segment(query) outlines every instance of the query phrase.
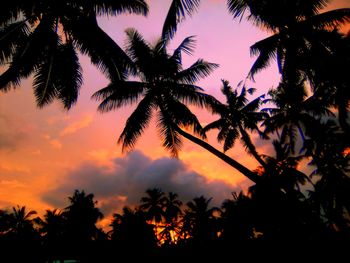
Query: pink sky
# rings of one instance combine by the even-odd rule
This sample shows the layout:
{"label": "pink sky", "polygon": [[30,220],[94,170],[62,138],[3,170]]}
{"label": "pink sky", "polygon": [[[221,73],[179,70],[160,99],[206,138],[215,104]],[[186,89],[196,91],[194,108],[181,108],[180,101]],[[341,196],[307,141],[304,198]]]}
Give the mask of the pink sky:
{"label": "pink sky", "polygon": [[[153,128],[148,129],[137,144],[134,153],[127,155],[121,153],[121,147],[115,143],[132,108],[127,108],[102,115],[96,112],[98,104],[90,99],[91,95],[109,82],[90,63],[88,58],[82,57],[84,76],[84,84],[77,104],[70,112],[65,112],[60,105],[54,104],[40,110],[35,107],[30,79],[22,82],[22,87],[7,93],[0,93],[0,208],[9,207],[19,204],[40,212],[55,206],[61,208],[67,205],[67,198],[76,188],[95,193],[104,211],[108,213],[127,204],[137,202],[146,187],[160,186],[167,191],[177,191],[187,199],[203,194],[214,197],[214,202],[220,203],[224,198],[230,197],[230,191],[248,187],[249,182],[230,167],[195,145],[188,143],[184,144],[179,160],[171,160],[162,148],[161,143]],[[249,56],[249,46],[267,36],[265,32],[253,27],[244,20],[240,23],[234,21],[227,11],[225,0],[202,1],[199,11],[180,25],[172,46],[177,46],[186,36],[195,35],[197,40],[197,48],[193,56],[185,59],[185,66],[200,58],[220,64],[219,68],[209,77],[199,83],[208,93],[220,98],[221,78],[227,79],[234,86],[245,77],[254,59]],[[100,18],[100,25],[122,46],[125,40],[125,29],[131,27],[137,28],[148,41],[154,41],[159,37],[170,0],[151,0],[148,18],[138,16],[124,15],[114,18]],[[264,93],[279,82],[275,64],[270,69],[258,75],[255,83],[249,83],[257,89],[257,95]],[[227,153],[249,167],[255,167],[253,160],[245,154],[238,142],[236,147]],[[198,111],[198,117],[204,124],[216,118],[203,111]],[[339,0],[333,7],[350,7],[349,0]],[[215,141],[214,132],[209,135],[209,142],[221,148]],[[267,146],[261,145],[260,150],[264,152]]]}

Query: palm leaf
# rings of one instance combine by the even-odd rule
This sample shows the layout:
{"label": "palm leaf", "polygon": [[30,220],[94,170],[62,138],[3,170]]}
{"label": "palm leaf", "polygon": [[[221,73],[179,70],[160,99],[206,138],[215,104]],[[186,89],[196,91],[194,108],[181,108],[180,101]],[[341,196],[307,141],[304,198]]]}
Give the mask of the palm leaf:
{"label": "palm leaf", "polygon": [[137,140],[141,135],[144,130],[148,125],[151,118],[152,112],[155,106],[152,96],[146,95],[140,102],[134,111],[129,117],[126,122],[125,126],[118,140],[118,143],[122,143],[122,150],[124,151],[128,149],[133,148]]}
{"label": "palm leaf", "polygon": [[116,81],[111,83],[106,87],[100,90],[93,94],[92,98],[98,101],[102,101],[98,107],[99,112],[107,112],[121,107],[126,105],[135,103],[140,97],[144,91],[145,87],[145,83],[134,81]]}
{"label": "palm leaf", "polygon": [[258,53],[258,57],[251,68],[249,73],[248,76],[253,79],[254,75],[260,71],[266,68],[270,65],[272,59],[275,59],[280,36],[279,34],[276,34],[272,36],[258,42],[251,46],[250,51],[252,56],[253,55],[257,55]]}
{"label": "palm leaf", "polygon": [[343,9],[338,9],[322,13],[312,17],[301,23],[301,26],[309,25],[319,29],[328,28],[337,28],[348,23],[350,23],[350,8],[341,8]]}
{"label": "palm leaf", "polygon": [[162,31],[162,38],[166,40],[172,39],[177,29],[178,22],[179,23],[185,18],[186,14],[190,16],[192,13],[196,11],[199,5],[200,1],[201,0],[172,0],[172,2],[165,20]]}
{"label": "palm leaf", "polygon": [[96,14],[100,15],[104,15],[106,14],[114,16],[118,14],[129,12],[130,13],[146,15],[148,14],[148,7],[147,3],[143,0],[120,0],[116,1],[112,0],[94,0],[93,3]]}
{"label": "palm leaf", "polygon": [[214,63],[207,62],[201,59],[199,59],[193,64],[188,68],[176,74],[175,79],[176,81],[185,83],[189,84],[193,84],[202,78],[204,78],[210,75],[219,65]]}
{"label": "palm leaf", "polygon": [[244,14],[247,10],[249,7],[247,1],[248,0],[227,0],[228,9],[230,13],[234,16],[234,18],[240,17],[242,18]]}
{"label": "palm leaf", "polygon": [[168,114],[166,111],[162,110],[158,112],[157,127],[162,140],[163,147],[170,151],[170,152],[173,157],[177,157],[182,144],[180,135],[179,135],[174,126],[175,125],[172,119]]}
{"label": "palm leaf", "polygon": [[15,53],[17,47],[27,38],[30,33],[30,29],[26,21],[18,21],[20,22],[13,23],[0,29],[0,64],[4,64],[9,62],[12,58],[14,53]]}
{"label": "palm leaf", "polygon": [[174,51],[172,57],[171,55],[171,59],[175,60],[178,64],[182,64],[182,52],[187,53],[185,54],[190,55],[194,52],[195,44],[196,40],[195,42],[194,36],[190,36],[190,37],[185,38],[182,42]]}

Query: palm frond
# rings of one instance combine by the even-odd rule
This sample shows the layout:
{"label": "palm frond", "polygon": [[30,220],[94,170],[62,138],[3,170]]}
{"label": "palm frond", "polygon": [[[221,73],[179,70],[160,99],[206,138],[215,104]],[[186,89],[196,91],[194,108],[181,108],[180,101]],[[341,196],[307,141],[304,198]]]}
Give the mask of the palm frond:
{"label": "palm frond", "polygon": [[118,143],[122,143],[122,150],[124,151],[128,149],[132,149],[134,146],[137,140],[148,125],[151,118],[152,112],[155,106],[152,96],[146,95],[140,102],[134,111],[129,117],[126,122],[125,126],[118,140]]}
{"label": "palm frond", "polygon": [[240,17],[242,18],[244,14],[247,10],[249,8],[247,0],[227,0],[228,9],[230,13],[234,16],[234,18]]}
{"label": "palm frond", "polygon": [[162,34],[162,38],[166,40],[172,39],[177,29],[177,26],[185,17],[187,15],[191,16],[193,12],[195,12],[199,6],[200,0],[172,0],[172,2],[163,25]]}
{"label": "palm frond", "polygon": [[194,85],[188,84],[179,84],[169,83],[169,86],[172,87],[173,91],[173,96],[184,103],[194,105],[201,108],[205,108],[214,113],[217,112],[218,106],[220,104],[221,104],[216,98],[203,92],[202,93],[202,88],[199,87]]}
{"label": "palm frond", "polygon": [[92,98],[98,101],[102,101],[98,107],[99,112],[107,112],[137,102],[140,97],[143,93],[145,88],[145,84],[141,82],[133,81],[116,81],[111,83],[106,87],[96,92],[92,96]]}
{"label": "palm frond", "polygon": [[63,104],[65,109],[69,110],[77,101],[80,89],[83,83],[82,69],[80,65],[78,55],[75,50],[73,45],[71,42],[67,42],[66,44],[60,45],[58,49],[56,62],[55,66],[56,86],[58,93],[58,99],[60,99]]}
{"label": "palm frond", "polygon": [[0,64],[4,64],[10,62],[15,52],[17,47],[19,47],[28,36],[30,33],[30,29],[28,25],[25,20],[13,23],[0,29]]}
{"label": "palm frond", "polygon": [[179,126],[183,126],[187,128],[192,128],[194,134],[198,135],[203,139],[207,138],[200,123],[196,116],[190,110],[186,105],[174,99],[168,98],[166,101],[166,105],[164,105],[167,111],[167,113],[173,120],[175,124]]}
{"label": "palm frond", "polygon": [[132,61],[127,55],[114,41],[111,37],[98,26],[96,18],[92,18],[88,19],[82,19],[69,24],[64,24],[65,28],[69,28],[68,34],[71,34],[75,45],[83,54],[87,54],[90,58],[92,63],[97,66],[97,68],[111,80],[116,80],[125,79],[126,71],[135,72]]}
{"label": "palm frond", "polygon": [[206,132],[213,129],[222,129],[222,128],[224,124],[224,120],[221,118],[217,120],[210,123],[203,128],[203,131]]}
{"label": "palm frond", "polygon": [[135,14],[147,15],[149,10],[148,11],[148,6],[146,2],[143,0],[120,0],[116,1],[112,0],[94,0],[93,3],[96,14],[101,15],[106,15],[104,14],[116,16],[115,15],[128,12],[128,13]]}
{"label": "palm frond", "polygon": [[348,23],[350,23],[350,8],[341,8],[343,9],[338,9],[322,13],[309,18],[305,21],[301,22],[301,26],[309,25],[316,28],[320,29],[329,28],[337,28]]}
{"label": "palm frond", "polygon": [[174,126],[175,125],[173,121],[168,114],[168,113],[163,110],[162,110],[158,112],[157,127],[159,132],[162,139],[162,143],[165,148],[170,151],[170,152],[173,157],[177,157],[182,144],[181,138]]}
{"label": "palm frond", "polygon": [[234,146],[236,140],[238,139],[239,135],[239,131],[236,129],[229,129],[227,133],[227,135],[225,139],[224,140],[224,144],[223,148],[224,152],[228,151],[230,149]]}
{"label": "palm frond", "polygon": [[194,36],[190,36],[190,37],[185,38],[182,42],[174,51],[172,57],[171,55],[171,59],[175,60],[177,63],[182,64],[182,52],[186,53],[184,54],[190,55],[194,52],[195,44],[196,40],[195,42]]}
{"label": "palm frond", "polygon": [[251,51],[251,55],[257,55],[258,53],[258,57],[251,68],[249,73],[248,76],[253,79],[255,74],[269,66],[272,60],[276,58],[276,54],[279,41],[279,34],[276,34],[272,36],[258,42],[251,46],[250,51]]}
{"label": "palm frond", "polygon": [[127,53],[130,57],[137,65],[140,69],[141,70],[146,70],[147,73],[147,71],[148,65],[151,60],[151,58],[152,50],[150,46],[136,29],[128,29],[125,31],[128,37],[128,42],[126,46],[126,51]]}
{"label": "palm frond", "polygon": [[190,84],[192,84],[203,78],[204,78],[210,75],[215,69],[219,67],[219,65],[214,63],[207,62],[201,59],[199,59],[193,64],[188,68],[176,74],[175,79],[176,81],[185,83]]}

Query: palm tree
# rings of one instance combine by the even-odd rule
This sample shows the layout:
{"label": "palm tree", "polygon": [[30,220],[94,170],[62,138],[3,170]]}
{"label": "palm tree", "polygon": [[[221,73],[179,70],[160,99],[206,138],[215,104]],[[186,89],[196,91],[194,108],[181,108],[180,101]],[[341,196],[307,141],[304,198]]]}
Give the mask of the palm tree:
{"label": "palm tree", "polygon": [[[270,90],[269,93],[270,98],[266,100],[277,106],[273,107],[262,109],[270,114],[269,118],[266,118],[263,123],[265,127],[265,133],[267,134],[276,132],[280,141],[289,144],[291,153],[295,152],[296,145],[299,133],[302,144],[305,143],[308,133],[317,123],[321,116],[333,116],[333,113],[329,109],[330,105],[326,98],[315,96],[308,96],[303,87],[294,89],[290,88],[282,82],[276,90]],[[304,84],[300,83],[298,84],[302,85]]]}
{"label": "palm tree", "polygon": [[147,219],[146,214],[142,210],[136,209],[132,209],[128,207],[124,207],[121,214],[117,213],[113,215],[113,220],[111,224],[112,229],[110,233],[112,241],[116,242],[119,246],[125,249],[131,249],[133,253],[140,250],[144,250],[149,252],[149,249],[153,248],[157,245],[157,240],[152,226],[147,223]]}
{"label": "palm tree", "polygon": [[[346,8],[319,13],[326,6],[328,1],[320,0],[312,0],[300,1],[288,0],[274,1],[270,0],[264,1],[230,0],[228,2],[230,12],[236,17],[242,16],[248,9],[250,13],[248,19],[253,21],[253,23],[266,29],[272,32],[272,36],[258,42],[251,46],[251,53],[258,56],[248,75],[253,78],[256,73],[269,66],[271,60],[277,58],[278,67],[282,77],[283,85],[298,93],[304,92],[307,80],[315,97],[324,96],[324,99],[329,99],[330,89],[338,90],[343,92],[349,81],[339,82],[337,77],[331,74],[323,74],[328,71],[333,72],[332,66],[321,66],[324,70],[318,70],[321,64],[333,65],[333,63],[341,68],[344,62],[348,61],[348,51],[342,54],[347,58],[334,60],[335,56],[339,58],[337,49],[347,50],[346,45],[342,44],[342,48],[334,45],[340,34],[334,31],[340,26],[350,21],[350,9]],[[347,127],[345,119],[347,115],[346,110],[350,96],[343,96],[339,100],[339,92],[332,92],[338,95],[338,100],[334,101],[338,108],[340,120],[344,127]],[[331,77],[326,80],[334,85],[323,85],[325,81],[325,77]],[[325,61],[333,62],[329,64]]]}
{"label": "palm tree", "polygon": [[221,90],[226,97],[226,104],[218,104],[216,110],[220,115],[221,118],[207,125],[204,129],[206,131],[213,129],[220,129],[217,138],[219,142],[224,141],[223,151],[225,152],[234,146],[235,141],[241,136],[241,139],[244,145],[250,154],[252,154],[259,163],[264,166],[266,164],[257,152],[255,147],[248,134],[247,130],[256,131],[264,138],[267,137],[258,129],[258,123],[262,121],[266,118],[267,114],[263,112],[258,111],[264,97],[264,94],[249,102],[248,103],[247,94],[253,94],[255,90],[253,88],[247,89],[244,86],[239,94],[237,89],[233,91],[228,81],[222,80],[223,86]]}
{"label": "palm tree", "polygon": [[310,133],[310,137],[305,146],[305,155],[312,157],[310,164],[316,167],[311,174],[312,178],[317,178],[314,191],[312,192],[311,199],[318,207],[320,213],[323,214],[325,219],[330,226],[341,229],[345,229],[348,220],[345,214],[350,212],[349,194],[350,180],[349,176],[350,166],[350,155],[348,151],[349,140],[348,135],[338,127],[333,120],[329,120],[318,123]]}
{"label": "palm tree", "polygon": [[67,223],[65,216],[64,218],[64,213],[63,213],[57,209],[52,209],[54,210],[46,210],[46,212],[44,216],[44,220],[42,220],[41,227],[41,231],[45,236],[46,241],[49,243],[58,244],[58,243],[63,241],[65,234]]}
{"label": "palm tree", "polygon": [[[201,107],[205,107],[212,111],[215,105],[219,103],[216,99],[209,95],[205,94],[201,88],[195,85],[196,81],[209,75],[219,65],[199,59],[187,69],[182,68],[182,53],[191,54],[195,45],[193,37],[186,38],[175,50],[171,56],[167,52],[167,41],[160,39],[154,45],[148,44],[134,28],[127,31],[128,39],[127,52],[134,63],[140,81],[114,81],[105,88],[97,92],[92,96],[97,100],[102,101],[98,109],[102,112],[107,112],[138,101],[138,106],[128,119],[118,142],[122,144],[123,150],[133,148],[137,140],[148,125],[154,113],[157,117],[157,127],[164,147],[170,151],[173,156],[177,156],[182,143],[181,136],[197,144],[207,150],[233,167],[253,181],[257,181],[259,179],[255,173],[199,138],[204,138],[206,138],[199,121],[185,104],[190,104]],[[193,133],[200,137],[193,136],[180,127],[192,129]]]}
{"label": "palm tree", "polygon": [[158,227],[159,223],[161,223],[164,217],[164,212],[163,208],[166,200],[164,192],[159,188],[155,188],[151,189],[147,189],[146,192],[147,196],[141,198],[141,202],[140,209],[146,213],[146,215],[147,219],[155,223],[155,233],[158,234]]}
{"label": "palm tree", "polygon": [[97,221],[103,218],[103,215],[100,210],[96,207],[97,201],[94,201],[94,194],[87,194],[83,191],[75,190],[73,196],[69,197],[70,205],[66,207],[64,213],[67,220],[67,231],[71,241],[79,241],[84,242],[89,241],[95,239],[98,232],[96,225]]}
{"label": "palm tree", "polygon": [[165,222],[163,229],[160,233],[160,235],[165,244],[169,245],[175,241],[180,234],[179,223],[179,218],[182,214],[181,205],[182,207],[182,201],[179,200],[177,194],[172,192],[169,192],[167,196],[165,198],[164,207],[163,205]]}
{"label": "palm tree", "polygon": [[217,230],[215,224],[215,219],[214,212],[218,211],[220,210],[216,207],[209,208],[209,205],[212,199],[212,198],[207,199],[203,196],[195,198],[191,201],[187,203],[188,210],[186,208],[184,218],[189,222],[184,222],[184,225],[189,225],[190,236],[196,241],[201,242],[205,242],[210,240],[216,238]]}
{"label": "palm tree", "polygon": [[81,68],[78,59],[77,51],[88,55],[93,63],[105,73],[111,79],[122,78],[128,63],[128,58],[120,47],[98,26],[96,18],[99,15],[114,15],[125,12],[147,15],[148,8],[144,0],[116,1],[105,1],[95,0],[86,2],[69,0],[59,1],[19,0],[10,3],[1,10],[2,15],[0,21],[1,28],[0,33],[0,65],[7,65],[7,69],[0,77],[0,90],[7,91],[12,87],[18,86],[21,80],[34,74],[33,86],[38,106],[42,107],[56,99],[60,100],[67,110],[76,102],[82,82]]}
{"label": "palm tree", "polygon": [[35,240],[39,238],[39,235],[37,231],[34,226],[37,219],[32,217],[37,214],[37,212],[33,210],[27,211],[25,206],[19,207],[21,206],[17,206],[12,208],[13,212],[10,215],[10,230],[8,233],[10,237],[15,239],[16,240],[20,241],[29,240]]}

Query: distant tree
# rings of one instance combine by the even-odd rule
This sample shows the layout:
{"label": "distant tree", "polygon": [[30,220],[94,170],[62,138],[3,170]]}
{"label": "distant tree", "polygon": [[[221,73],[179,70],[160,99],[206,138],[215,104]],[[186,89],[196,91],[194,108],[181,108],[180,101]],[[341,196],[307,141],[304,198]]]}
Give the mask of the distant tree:
{"label": "distant tree", "polygon": [[67,232],[70,241],[79,242],[85,242],[90,241],[95,239],[98,232],[98,228],[96,227],[96,223],[104,217],[100,210],[96,207],[97,201],[94,200],[94,194],[87,194],[83,191],[75,190],[74,194],[70,198],[69,196],[70,205],[64,209],[64,213],[67,220]]}
{"label": "distant tree", "polygon": [[218,230],[216,223],[216,219],[213,213],[220,210],[215,207],[210,208],[209,203],[211,202],[212,198],[207,199],[202,196],[195,198],[191,201],[187,203],[187,207],[188,207],[185,211],[183,219],[184,220],[183,224],[186,228],[190,237],[192,238],[194,242],[199,243],[205,243],[209,241],[217,238],[217,234]]}
{"label": "distant tree", "polygon": [[113,220],[110,226],[112,227],[111,234],[110,232],[112,241],[116,242],[119,248],[126,249],[127,252],[132,251],[132,253],[137,253],[140,251],[146,251],[150,249],[155,248],[157,243],[157,239],[155,234],[153,230],[153,226],[147,223],[147,218],[145,213],[141,210],[136,209],[134,210],[128,207],[124,207],[122,215],[117,213],[113,215]]}

